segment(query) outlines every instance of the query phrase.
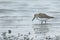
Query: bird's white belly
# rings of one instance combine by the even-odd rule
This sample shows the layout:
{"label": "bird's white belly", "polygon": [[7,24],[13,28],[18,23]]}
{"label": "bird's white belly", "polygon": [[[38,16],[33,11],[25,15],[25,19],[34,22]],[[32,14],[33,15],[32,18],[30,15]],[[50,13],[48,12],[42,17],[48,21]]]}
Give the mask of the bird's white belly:
{"label": "bird's white belly", "polygon": [[47,21],[49,19],[47,18],[37,18],[38,20],[43,21]]}

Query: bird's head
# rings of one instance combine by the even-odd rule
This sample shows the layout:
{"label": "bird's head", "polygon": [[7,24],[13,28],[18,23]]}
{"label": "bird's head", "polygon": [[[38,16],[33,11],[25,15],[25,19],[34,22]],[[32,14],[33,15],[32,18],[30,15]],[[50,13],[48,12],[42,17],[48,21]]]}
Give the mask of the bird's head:
{"label": "bird's head", "polygon": [[34,14],[34,16],[32,20],[32,21],[36,18],[38,18],[38,14]]}

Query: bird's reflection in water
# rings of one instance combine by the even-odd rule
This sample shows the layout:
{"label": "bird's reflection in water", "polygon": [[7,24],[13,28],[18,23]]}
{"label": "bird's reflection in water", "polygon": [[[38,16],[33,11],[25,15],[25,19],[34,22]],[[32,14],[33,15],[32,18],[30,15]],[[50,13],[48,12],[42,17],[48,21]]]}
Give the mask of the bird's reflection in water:
{"label": "bird's reflection in water", "polygon": [[38,39],[36,40],[40,39],[39,40],[43,39],[41,40],[45,39],[46,36],[49,31],[49,29],[48,24],[33,24],[33,27],[32,25],[34,32],[35,30],[35,34],[34,39]]}
{"label": "bird's reflection in water", "polygon": [[41,32],[41,34],[49,32],[49,29],[48,24],[33,24],[33,26],[32,26],[35,32],[35,33],[40,34]]}

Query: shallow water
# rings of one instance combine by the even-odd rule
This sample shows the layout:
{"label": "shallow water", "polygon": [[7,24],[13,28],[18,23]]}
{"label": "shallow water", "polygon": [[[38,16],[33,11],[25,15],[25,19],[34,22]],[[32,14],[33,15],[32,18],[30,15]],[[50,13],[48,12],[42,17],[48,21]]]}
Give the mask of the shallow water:
{"label": "shallow water", "polygon": [[[28,34],[26,33],[31,32],[33,35],[35,32],[39,34],[40,33],[36,32],[38,27],[38,31],[43,32],[50,33],[51,35],[55,34],[53,35],[60,35],[60,13],[59,15],[60,11],[59,12],[60,8],[60,0],[7,0],[3,1],[5,0],[0,0],[0,33],[6,31],[8,31],[10,29],[13,31],[11,32],[15,34],[19,33]],[[37,13],[41,13],[39,12],[46,13],[48,15],[55,17],[54,19],[51,19],[47,21],[47,24],[42,25],[39,23],[41,22],[36,19],[33,21],[32,20],[34,14]]]}

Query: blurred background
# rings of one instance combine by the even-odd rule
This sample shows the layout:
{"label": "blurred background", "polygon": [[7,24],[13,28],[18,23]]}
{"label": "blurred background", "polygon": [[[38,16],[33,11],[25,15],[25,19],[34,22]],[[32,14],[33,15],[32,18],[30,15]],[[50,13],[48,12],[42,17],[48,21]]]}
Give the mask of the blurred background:
{"label": "blurred background", "polygon": [[[37,28],[40,29],[39,31],[41,32],[46,32],[46,33],[49,33],[48,35],[53,35],[54,34],[54,35],[60,35],[60,0],[0,0],[0,33],[8,30],[11,29],[13,34],[22,33],[22,34],[26,34],[26,33],[31,32],[32,33],[32,36],[37,30],[36,30]],[[56,17],[54,19],[51,19],[47,21],[47,24],[46,25],[42,25],[40,24],[40,21],[37,20],[36,18],[33,22],[32,19],[35,13],[44,13],[50,16]],[[39,28],[39,27],[41,27]],[[36,28],[36,29],[35,28]],[[42,29],[41,29],[42,28]]]}

